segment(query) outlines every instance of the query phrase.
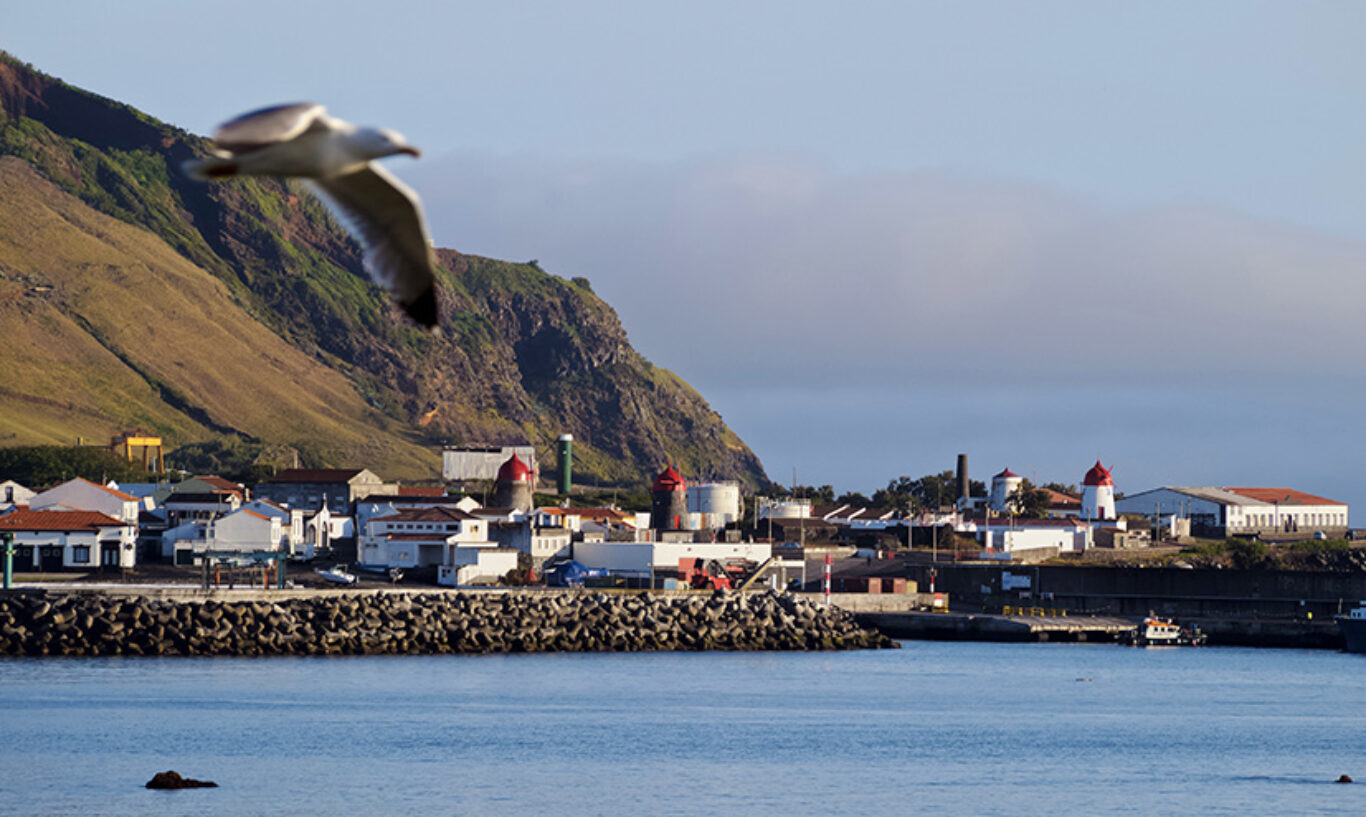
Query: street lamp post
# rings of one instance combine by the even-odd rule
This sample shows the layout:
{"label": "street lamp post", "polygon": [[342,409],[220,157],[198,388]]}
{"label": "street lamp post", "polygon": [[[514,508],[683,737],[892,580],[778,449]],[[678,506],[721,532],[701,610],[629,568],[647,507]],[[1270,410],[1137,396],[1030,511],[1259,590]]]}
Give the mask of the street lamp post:
{"label": "street lamp post", "polygon": [[13,545],[14,533],[7,531],[0,534],[0,538],[4,542],[3,589],[7,590],[12,588],[13,560],[13,556],[14,550]]}

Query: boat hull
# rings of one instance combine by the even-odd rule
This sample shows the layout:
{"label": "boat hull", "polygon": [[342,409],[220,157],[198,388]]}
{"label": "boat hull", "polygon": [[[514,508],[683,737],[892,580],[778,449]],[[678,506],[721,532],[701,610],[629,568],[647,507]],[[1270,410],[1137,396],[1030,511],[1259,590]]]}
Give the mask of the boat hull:
{"label": "boat hull", "polygon": [[1344,641],[1344,649],[1348,652],[1366,654],[1366,619],[1356,619],[1341,617],[1336,620]]}

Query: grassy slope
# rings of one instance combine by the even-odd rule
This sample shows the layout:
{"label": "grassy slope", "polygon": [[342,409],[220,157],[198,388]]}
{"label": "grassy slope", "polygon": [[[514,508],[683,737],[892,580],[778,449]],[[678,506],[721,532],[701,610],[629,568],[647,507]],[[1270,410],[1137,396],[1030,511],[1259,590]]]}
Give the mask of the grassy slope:
{"label": "grassy slope", "polygon": [[[226,287],[147,232],[104,215],[51,185],[20,160],[0,157],[0,196],[12,216],[0,222],[0,255],[8,268],[27,271],[22,283],[12,271],[5,278],[11,292],[21,291],[19,284],[52,286],[51,292],[0,299],[0,313],[8,323],[0,364],[7,372],[11,399],[2,401],[4,426],[17,429],[15,443],[70,442],[72,429],[100,440],[114,426],[141,425],[173,438],[194,439],[227,429],[263,439],[300,443],[340,462],[363,457],[386,475],[427,476],[436,468],[436,456],[401,437],[402,427],[368,407],[345,377],[289,345],[234,304]],[[32,408],[53,403],[73,407],[34,422]]]}
{"label": "grassy slope", "polygon": [[[606,482],[633,482],[670,460],[690,472],[762,480],[759,461],[689,385],[631,351],[612,309],[586,289],[530,266],[444,253],[449,270],[440,271],[449,325],[440,341],[410,329],[361,273],[355,248],[311,198],[273,180],[246,180],[217,185],[194,184],[174,169],[180,160],[204,149],[204,141],[119,104],[35,73],[0,52],[0,154],[21,158],[49,181],[95,210],[146,230],[164,242],[153,268],[169,274],[176,253],[222,287],[214,295],[235,317],[269,329],[295,357],[332,371],[325,388],[301,381],[292,387],[320,397],[311,403],[284,387],[267,386],[271,401],[237,398],[233,384],[266,374],[273,380],[283,373],[247,355],[241,365],[208,357],[167,355],[171,317],[185,308],[164,285],[144,290],[141,298],[123,297],[144,246],[115,248],[124,254],[107,275],[67,283],[84,297],[61,310],[71,324],[54,344],[70,350],[91,345],[81,328],[124,357],[130,373],[117,376],[121,398],[94,397],[99,409],[34,418],[28,412],[34,394],[16,404],[0,386],[0,418],[35,442],[81,433],[108,435],[108,416],[157,427],[184,443],[231,427],[271,443],[301,446],[310,465],[371,464],[387,476],[430,476],[435,453],[414,454],[417,443],[530,441],[547,449],[564,430],[576,434],[578,469]],[[67,362],[64,383],[103,382],[106,367]],[[14,248],[0,248],[15,275],[40,271],[38,257],[15,261]],[[85,275],[99,270],[99,260],[72,258]],[[221,317],[218,305],[193,319]],[[95,363],[99,343],[84,358]],[[0,198],[0,214],[12,209]]]}

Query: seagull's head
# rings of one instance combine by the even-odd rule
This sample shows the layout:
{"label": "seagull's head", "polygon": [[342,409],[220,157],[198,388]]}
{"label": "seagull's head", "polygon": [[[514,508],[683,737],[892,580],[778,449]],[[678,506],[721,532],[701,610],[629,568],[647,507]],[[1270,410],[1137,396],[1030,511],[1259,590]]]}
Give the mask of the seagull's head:
{"label": "seagull's head", "polygon": [[362,149],[372,158],[379,158],[399,154],[404,154],[420,158],[420,151],[409,144],[402,135],[390,129],[374,128],[366,128],[358,131],[357,136]]}

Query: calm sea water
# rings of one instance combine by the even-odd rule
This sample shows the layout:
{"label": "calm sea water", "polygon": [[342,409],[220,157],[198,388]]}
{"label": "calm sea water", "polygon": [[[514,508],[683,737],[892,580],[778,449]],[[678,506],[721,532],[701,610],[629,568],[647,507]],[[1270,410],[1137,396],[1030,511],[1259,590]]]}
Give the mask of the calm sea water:
{"label": "calm sea water", "polygon": [[[1358,814],[1366,812],[1366,657],[1328,652],[1228,649],[1136,649],[1107,645],[1018,645],[908,642],[898,651],[821,654],[670,654],[294,659],[64,659],[0,661],[0,813],[32,815],[521,815],[831,815]],[[141,784],[164,768],[219,782],[219,789],[156,793]],[[1331,783],[1343,772],[1364,782],[1352,786]]]}

